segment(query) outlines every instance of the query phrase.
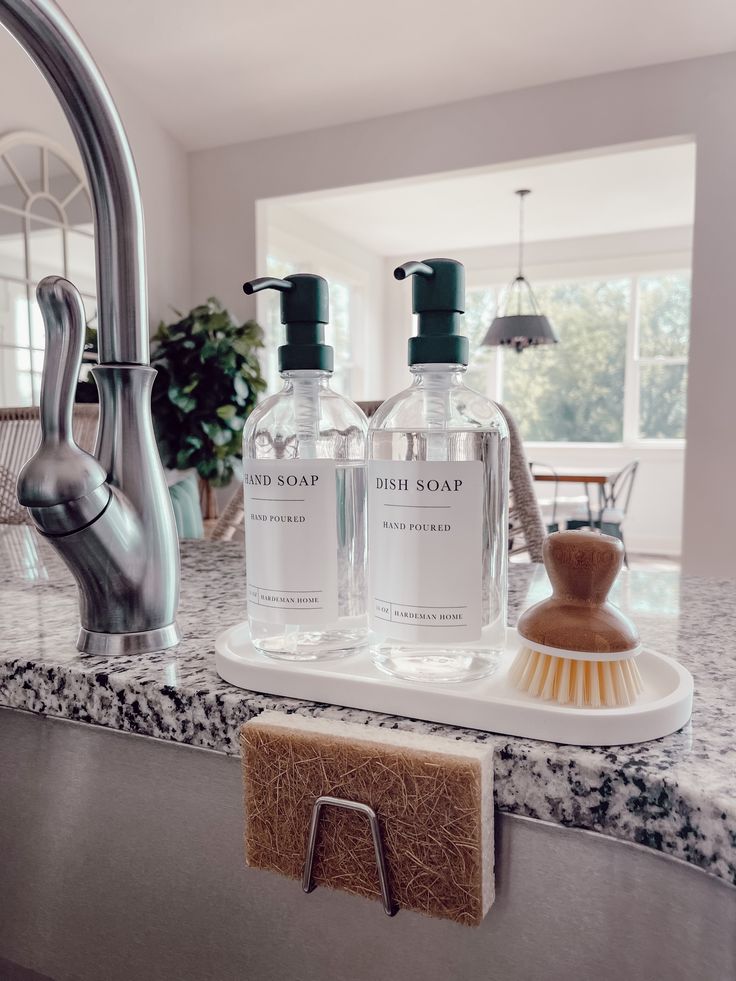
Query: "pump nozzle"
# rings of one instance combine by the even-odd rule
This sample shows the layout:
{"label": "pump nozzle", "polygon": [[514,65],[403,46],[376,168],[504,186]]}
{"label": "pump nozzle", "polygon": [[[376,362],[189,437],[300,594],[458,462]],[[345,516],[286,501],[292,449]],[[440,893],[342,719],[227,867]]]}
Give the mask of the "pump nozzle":
{"label": "pump nozzle", "polygon": [[464,266],[455,260],[438,258],[421,261],[411,260],[394,269],[395,279],[402,280],[414,275],[412,287],[413,312],[418,314],[418,335],[409,339],[409,364],[436,363],[468,364],[468,339],[460,334],[460,319],[465,307],[464,284]]}
{"label": "pump nozzle", "polygon": [[284,292],[292,289],[293,284],[289,281],[271,277],[261,277],[245,283],[242,290],[248,295],[250,295],[264,289],[272,289]]}
{"label": "pump nozzle", "polygon": [[394,270],[394,277],[401,282],[409,276],[416,275],[431,277],[435,274],[432,267],[423,262],[411,260],[401,265]]}
{"label": "pump nozzle", "polygon": [[283,279],[263,277],[246,282],[243,287],[245,293],[249,295],[265,289],[273,289],[281,293],[281,321],[286,327],[286,343],[278,348],[279,371],[296,370],[312,370],[333,371],[333,349],[324,342],[324,326],[329,320],[329,303],[328,284],[324,278],[311,274],[292,274]]}

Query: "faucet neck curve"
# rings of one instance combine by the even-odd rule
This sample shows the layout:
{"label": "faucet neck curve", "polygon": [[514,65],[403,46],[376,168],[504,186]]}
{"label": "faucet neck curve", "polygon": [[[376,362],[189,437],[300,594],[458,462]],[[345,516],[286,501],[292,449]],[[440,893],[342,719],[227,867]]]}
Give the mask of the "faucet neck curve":
{"label": "faucet neck curve", "polygon": [[0,21],[27,52],[57,95],[76,140],[86,170],[94,210],[99,329],[99,358],[101,363],[149,364],[147,295],[143,212],[137,174],[126,134],[108,88],[91,56],[77,33],[53,0],[0,0]]}

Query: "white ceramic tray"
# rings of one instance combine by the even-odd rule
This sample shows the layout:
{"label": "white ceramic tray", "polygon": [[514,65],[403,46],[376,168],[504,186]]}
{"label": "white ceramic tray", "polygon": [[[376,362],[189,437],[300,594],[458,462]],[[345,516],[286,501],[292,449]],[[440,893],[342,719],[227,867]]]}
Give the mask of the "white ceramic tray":
{"label": "white ceramic tray", "polygon": [[269,658],[254,650],[246,622],[224,631],[216,640],[216,670],[225,681],[250,691],[321,702],[496,733],[585,746],[605,746],[641,742],[665,736],[682,727],[691,718],[693,679],[688,671],[672,659],[645,647],[637,660],[646,690],[632,707],[580,709],[544,702],[516,690],[508,683],[507,670],[519,646],[515,630],[509,630],[508,646],[496,673],[479,681],[444,685],[420,685],[395,679],[375,668],[367,649],[345,659],[321,662],[289,662]]}

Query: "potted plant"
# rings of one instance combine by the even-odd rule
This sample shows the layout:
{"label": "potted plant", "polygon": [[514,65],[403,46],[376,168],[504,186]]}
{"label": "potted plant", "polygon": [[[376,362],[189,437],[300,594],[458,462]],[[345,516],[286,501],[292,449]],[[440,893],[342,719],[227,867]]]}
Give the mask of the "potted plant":
{"label": "potted plant", "polygon": [[258,350],[263,347],[263,331],[254,320],[238,325],[215,298],[211,298],[171,325],[161,323],[153,339],[152,366],[158,370],[152,397],[154,421],[163,464],[171,469],[195,469],[199,478],[204,518],[217,517],[213,488],[225,486],[232,480],[235,465],[242,457],[242,430],[246,419],[266,385],[260,369]]}

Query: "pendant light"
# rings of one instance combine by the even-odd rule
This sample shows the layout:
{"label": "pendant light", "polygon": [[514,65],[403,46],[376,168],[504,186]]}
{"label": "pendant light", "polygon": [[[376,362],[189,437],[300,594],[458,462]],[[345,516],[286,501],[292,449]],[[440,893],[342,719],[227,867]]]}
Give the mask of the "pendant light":
{"label": "pendant light", "polygon": [[545,344],[557,343],[558,339],[547,317],[541,312],[531,287],[523,273],[523,238],[524,198],[531,193],[527,188],[515,191],[519,198],[519,225],[518,274],[509,286],[504,306],[494,319],[482,343],[483,346],[509,346],[520,352],[527,347]]}

